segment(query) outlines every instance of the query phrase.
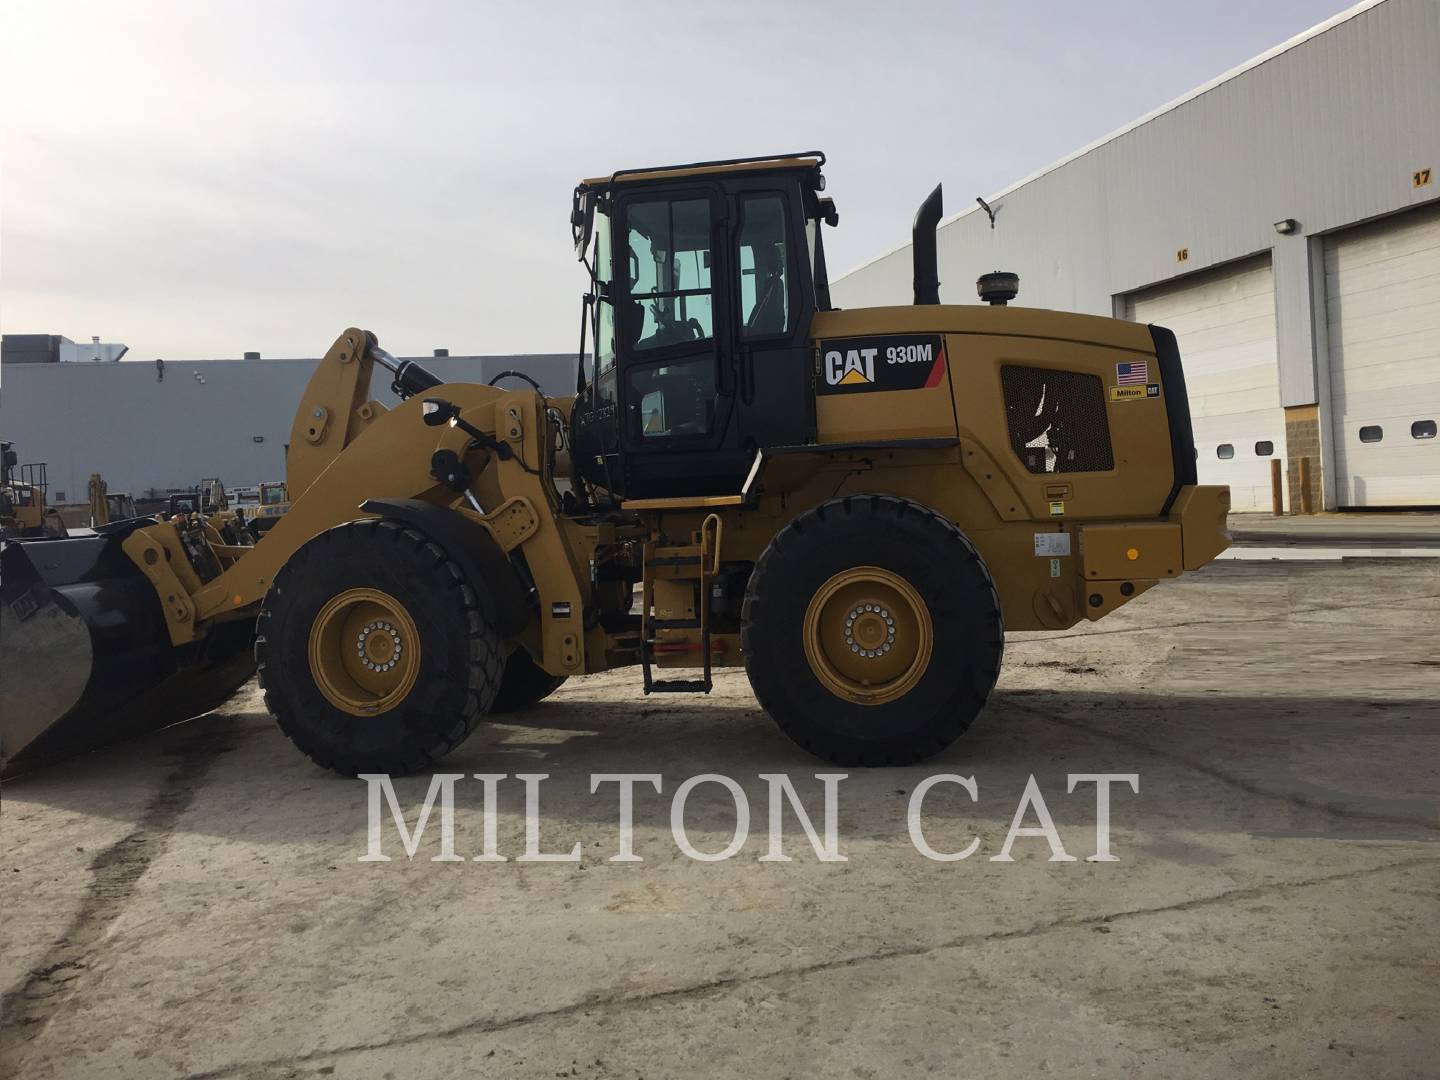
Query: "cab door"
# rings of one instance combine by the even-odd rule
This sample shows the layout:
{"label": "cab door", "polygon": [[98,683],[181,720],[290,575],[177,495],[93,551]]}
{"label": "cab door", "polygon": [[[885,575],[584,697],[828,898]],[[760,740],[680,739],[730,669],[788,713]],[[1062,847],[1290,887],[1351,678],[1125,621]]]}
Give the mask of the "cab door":
{"label": "cab door", "polygon": [[737,377],[738,425],[741,445],[751,451],[815,442],[815,407],[812,353],[809,330],[815,306],[802,208],[794,178],[751,178],[737,184],[732,196],[736,224],[733,254],[734,304],[733,335]]}
{"label": "cab door", "polygon": [[716,285],[721,272],[717,235],[722,202],[713,186],[696,186],[641,189],[620,199],[615,224],[617,288],[614,315],[619,363],[619,440],[629,477],[646,472],[646,465],[664,457],[714,449],[723,431],[718,405],[720,363],[724,347]]}
{"label": "cab door", "polygon": [[[621,492],[627,498],[737,494],[758,452],[765,448],[814,442],[814,405],[808,332],[814,309],[798,186],[793,176],[639,186],[618,196],[611,221],[613,280],[601,305],[597,345],[603,361],[596,391],[602,400],[614,394]],[[613,339],[614,371],[607,371],[603,357]]]}

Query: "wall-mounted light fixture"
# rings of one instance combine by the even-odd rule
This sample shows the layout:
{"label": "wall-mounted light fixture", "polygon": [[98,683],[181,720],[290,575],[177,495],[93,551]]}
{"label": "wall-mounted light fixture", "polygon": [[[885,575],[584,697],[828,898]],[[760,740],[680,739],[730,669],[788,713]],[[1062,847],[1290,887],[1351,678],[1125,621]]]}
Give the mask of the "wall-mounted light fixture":
{"label": "wall-mounted light fixture", "polygon": [[263,435],[256,435],[252,437],[252,442],[258,444],[263,443],[265,440]]}
{"label": "wall-mounted light fixture", "polygon": [[1277,233],[1283,235],[1291,235],[1300,231],[1300,226],[1299,221],[1289,218],[1274,222],[1274,228]]}

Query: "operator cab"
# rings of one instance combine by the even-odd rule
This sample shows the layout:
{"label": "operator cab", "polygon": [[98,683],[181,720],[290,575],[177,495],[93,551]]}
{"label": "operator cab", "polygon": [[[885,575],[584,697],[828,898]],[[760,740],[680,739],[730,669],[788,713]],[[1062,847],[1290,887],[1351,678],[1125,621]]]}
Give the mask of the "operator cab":
{"label": "operator cab", "polygon": [[583,323],[594,344],[593,370],[581,369],[573,419],[577,463],[586,481],[626,499],[738,494],[759,450],[815,442],[815,422],[809,332],[812,315],[830,307],[820,222],[836,223],[833,202],[822,198],[824,154],[810,153],[627,171],[584,182],[576,188],[572,216],[577,253],[592,274]]}

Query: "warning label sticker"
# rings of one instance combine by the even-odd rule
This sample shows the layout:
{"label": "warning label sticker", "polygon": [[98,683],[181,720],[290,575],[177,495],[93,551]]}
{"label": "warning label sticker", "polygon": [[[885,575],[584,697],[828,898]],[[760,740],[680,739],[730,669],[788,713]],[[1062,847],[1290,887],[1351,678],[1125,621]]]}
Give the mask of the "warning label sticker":
{"label": "warning label sticker", "polygon": [[1036,532],[1034,536],[1034,554],[1039,557],[1068,557],[1071,553],[1071,535],[1067,532]]}

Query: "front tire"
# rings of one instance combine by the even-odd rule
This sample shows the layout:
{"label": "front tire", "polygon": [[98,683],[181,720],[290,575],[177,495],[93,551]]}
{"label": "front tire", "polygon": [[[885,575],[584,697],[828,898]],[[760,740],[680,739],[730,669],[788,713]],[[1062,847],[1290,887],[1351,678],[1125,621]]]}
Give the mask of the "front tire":
{"label": "front tire", "polygon": [[773,538],[751,575],[742,613],[742,647],[751,684],[762,707],[796,743],[823,759],[842,765],[902,765],[922,760],[948,747],[976,718],[997,678],[1003,652],[1003,627],[998,596],[986,565],[969,541],[951,522],[918,503],[890,496],[852,496],[828,501],[796,519]]}
{"label": "front tire", "polygon": [[493,603],[483,582],[470,582],[439,546],[416,530],[394,520],[366,519],[338,526],[316,536],[298,550],[277,575],[264,601],[257,625],[256,658],[266,703],[284,733],[315,763],[346,775],[369,772],[399,775],[422,770],[458,746],[472,732],[495,699],[504,663]]}

